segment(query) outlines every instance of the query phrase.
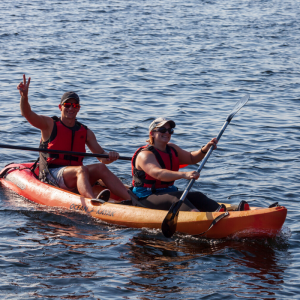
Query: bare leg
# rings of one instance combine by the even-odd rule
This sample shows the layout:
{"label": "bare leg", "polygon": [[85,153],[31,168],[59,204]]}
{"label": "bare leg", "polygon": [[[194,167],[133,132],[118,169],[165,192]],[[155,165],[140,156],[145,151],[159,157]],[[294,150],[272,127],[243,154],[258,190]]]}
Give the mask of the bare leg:
{"label": "bare leg", "polygon": [[89,174],[89,169],[85,166],[79,166],[75,167],[69,166],[71,167],[66,167],[63,173],[63,176],[66,187],[73,188],[77,187],[79,194],[87,198],[95,198],[90,181]]}
{"label": "bare leg", "polygon": [[130,195],[128,194],[127,189],[116,175],[113,174],[106,166],[106,165],[99,163],[101,164],[96,164],[86,166],[89,170],[90,179],[90,183],[93,184],[99,179],[101,179],[109,190],[114,194],[117,196],[121,197],[122,199],[127,200],[131,199]]}
{"label": "bare leg", "polygon": [[126,188],[117,176],[116,176],[107,168],[105,164],[99,163],[95,164],[86,166],[70,166],[65,168],[63,175],[64,181],[66,186],[70,188],[74,188],[76,187],[81,195],[88,198],[93,198],[97,196],[93,194],[92,186],[99,178],[103,181],[107,187],[111,192],[125,200],[132,199],[128,193]]}

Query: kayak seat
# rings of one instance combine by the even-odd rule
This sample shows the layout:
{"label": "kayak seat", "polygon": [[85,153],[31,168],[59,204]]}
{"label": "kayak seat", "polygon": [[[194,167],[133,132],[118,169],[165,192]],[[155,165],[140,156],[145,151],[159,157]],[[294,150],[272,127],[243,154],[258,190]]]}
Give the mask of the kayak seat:
{"label": "kayak seat", "polygon": [[102,204],[106,202],[110,199],[110,191],[109,189],[105,189],[101,191],[96,198],[92,199],[91,200],[91,201],[93,204],[98,203]]}
{"label": "kayak seat", "polygon": [[109,200],[110,198],[110,191],[109,189],[105,189],[101,191],[96,198],[97,199],[99,199],[105,201],[105,202]]}
{"label": "kayak seat", "polygon": [[214,211],[217,212],[226,212],[227,210],[226,206],[223,204],[222,204]]}
{"label": "kayak seat", "polygon": [[245,211],[250,210],[250,206],[249,205],[246,201],[242,200],[239,204],[237,210],[238,211]]}

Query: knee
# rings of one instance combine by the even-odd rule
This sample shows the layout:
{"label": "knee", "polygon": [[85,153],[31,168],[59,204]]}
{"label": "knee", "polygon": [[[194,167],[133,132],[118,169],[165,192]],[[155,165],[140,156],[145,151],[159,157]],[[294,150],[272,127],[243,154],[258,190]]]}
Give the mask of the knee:
{"label": "knee", "polygon": [[78,167],[76,174],[77,178],[78,177],[82,175],[87,176],[89,173],[88,168],[85,166],[82,166]]}
{"label": "knee", "polygon": [[94,165],[94,167],[92,171],[92,174],[96,175],[97,177],[101,177],[102,175],[107,173],[108,171],[109,173],[109,170],[105,164],[101,163]]}
{"label": "knee", "polygon": [[176,203],[178,202],[180,198],[179,198],[175,196],[171,196],[170,198],[169,196],[169,204],[173,205],[171,204]]}
{"label": "knee", "polygon": [[106,165],[102,163],[98,163],[100,164],[95,164],[91,170],[90,170],[92,178],[96,177],[95,178],[95,180],[98,179],[102,178],[102,176],[104,176],[110,172]]}
{"label": "knee", "polygon": [[102,172],[109,170],[108,169],[106,165],[102,163],[101,163],[97,165],[99,171]]}

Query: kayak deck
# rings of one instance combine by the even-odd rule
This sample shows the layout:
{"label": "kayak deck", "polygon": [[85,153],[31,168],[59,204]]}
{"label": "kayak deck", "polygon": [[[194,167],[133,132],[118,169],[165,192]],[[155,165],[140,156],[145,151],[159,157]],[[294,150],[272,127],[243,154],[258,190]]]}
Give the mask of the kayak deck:
{"label": "kayak deck", "polygon": [[[0,181],[2,185],[12,190],[22,196],[36,203],[52,207],[59,207],[78,212],[83,213],[111,224],[115,224],[133,228],[145,228],[160,229],[167,212],[163,210],[155,210],[127,205],[117,204],[121,199],[112,194],[110,201],[102,204],[93,201],[78,194],[67,191],[39,181],[28,168],[33,164],[31,163],[23,164],[12,164],[3,169],[0,176]],[[252,207],[247,211],[232,211],[236,207],[229,204],[225,204],[230,214],[224,218],[202,236],[206,238],[219,238],[232,237],[236,238],[253,237],[271,237],[276,235],[280,230],[285,220],[287,213],[287,209],[282,206],[278,206],[270,208],[264,208]],[[193,235],[196,235],[207,230],[214,219],[223,213],[218,212],[179,212],[177,226],[177,232]],[[93,188],[96,193],[101,191],[104,187],[96,184]]]}

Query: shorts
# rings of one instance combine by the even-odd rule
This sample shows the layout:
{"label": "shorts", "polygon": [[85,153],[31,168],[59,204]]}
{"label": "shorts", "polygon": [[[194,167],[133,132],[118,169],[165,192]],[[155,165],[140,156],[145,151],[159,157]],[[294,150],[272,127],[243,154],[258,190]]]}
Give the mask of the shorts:
{"label": "shorts", "polygon": [[64,165],[63,167],[55,168],[49,168],[49,173],[50,171],[51,175],[47,173],[46,177],[47,177],[48,180],[53,181],[53,177],[54,178],[59,187],[65,190],[71,191],[73,192],[77,189],[75,188],[68,188],[65,184],[63,177],[63,173],[65,168],[66,168]]}

